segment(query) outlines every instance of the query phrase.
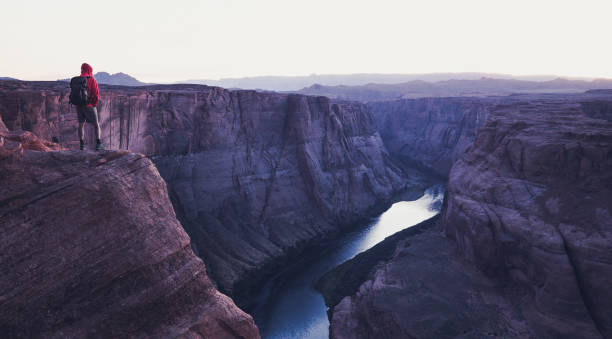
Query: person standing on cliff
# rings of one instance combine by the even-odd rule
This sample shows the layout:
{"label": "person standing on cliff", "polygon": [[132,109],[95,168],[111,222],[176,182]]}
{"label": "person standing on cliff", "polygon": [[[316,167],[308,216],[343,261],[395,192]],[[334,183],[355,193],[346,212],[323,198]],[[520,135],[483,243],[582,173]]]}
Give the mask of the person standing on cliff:
{"label": "person standing on cliff", "polygon": [[100,97],[98,85],[97,81],[93,78],[93,68],[87,63],[81,64],[81,75],[71,79],[70,85],[71,89],[70,98],[70,103],[76,105],[78,121],[78,134],[80,142],[80,150],[84,150],[85,146],[84,139],[84,124],[87,122],[93,125],[95,130],[96,146],[95,151],[104,150],[104,146],[101,142],[101,131],[98,117],[97,106]]}

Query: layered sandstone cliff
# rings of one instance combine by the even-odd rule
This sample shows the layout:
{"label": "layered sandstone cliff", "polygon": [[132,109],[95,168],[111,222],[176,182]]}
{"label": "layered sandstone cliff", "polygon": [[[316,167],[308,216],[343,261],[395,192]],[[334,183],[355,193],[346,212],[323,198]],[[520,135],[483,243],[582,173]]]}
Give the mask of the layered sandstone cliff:
{"label": "layered sandstone cliff", "polygon": [[380,133],[385,145],[392,156],[400,160],[409,167],[419,166],[446,178],[453,164],[465,151],[472,143],[477,131],[485,122],[492,106],[496,103],[507,98],[424,98],[422,99],[410,99],[382,102],[375,102],[370,104]]}
{"label": "layered sandstone cliff", "polygon": [[607,118],[612,96],[579,95],[574,96],[532,96],[503,102],[491,109],[490,116],[467,153],[454,165],[450,174],[440,228],[409,237],[399,244],[392,259],[384,262],[354,295],[346,297],[332,309],[331,336],[335,338],[361,338],[448,337],[473,338],[486,336],[546,338],[612,338],[612,299],[609,289],[612,279],[612,125]]}
{"label": "layered sandstone cliff", "polygon": [[258,332],[251,317],[236,307],[231,299],[217,291],[207,276],[203,262],[191,251],[188,237],[175,217],[165,184],[151,161],[141,155],[124,151],[102,152],[51,151],[59,149],[57,145],[39,139],[30,132],[10,132],[0,126],[0,263],[0,336],[9,338],[144,337],[161,338],[178,337],[201,338],[259,338]]}
{"label": "layered sandstone cliff", "polygon": [[[179,218],[190,236],[197,254],[204,259],[213,278],[221,290],[243,300],[252,293],[249,289],[290,255],[315,239],[329,236],[380,209],[397,193],[407,188],[424,188],[423,180],[417,175],[407,175],[389,156],[377,131],[369,108],[363,104],[332,102],[328,98],[247,91],[231,91],[213,87],[189,85],[134,87],[101,86],[102,98],[99,108],[104,141],[110,149],[128,149],[149,155],[168,185],[170,195]],[[8,117],[5,121],[9,129],[26,129],[46,138],[58,140],[65,147],[76,148],[76,113],[69,107],[65,83],[47,83],[0,82],[0,109]]]}
{"label": "layered sandstone cliff", "polygon": [[489,275],[530,285],[533,296],[530,323],[550,325],[550,334],[558,327],[560,336],[568,323],[576,329],[591,329],[605,337],[612,337],[612,295],[609,289],[612,278],[612,123],[606,120],[593,118],[592,104],[610,108],[611,97],[594,101],[585,99],[581,102],[558,100],[500,107],[479,133],[471,151],[454,166],[449,180],[447,205],[443,215],[442,226],[445,233],[456,242],[460,253]]}

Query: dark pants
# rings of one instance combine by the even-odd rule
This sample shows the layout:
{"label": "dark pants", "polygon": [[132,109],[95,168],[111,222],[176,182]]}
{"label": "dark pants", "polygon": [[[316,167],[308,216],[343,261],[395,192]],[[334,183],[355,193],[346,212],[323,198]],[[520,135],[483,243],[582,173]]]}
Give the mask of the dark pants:
{"label": "dark pants", "polygon": [[79,123],[87,122],[92,123],[98,123],[98,116],[97,109],[96,107],[86,106],[77,106],[77,110],[78,120]]}

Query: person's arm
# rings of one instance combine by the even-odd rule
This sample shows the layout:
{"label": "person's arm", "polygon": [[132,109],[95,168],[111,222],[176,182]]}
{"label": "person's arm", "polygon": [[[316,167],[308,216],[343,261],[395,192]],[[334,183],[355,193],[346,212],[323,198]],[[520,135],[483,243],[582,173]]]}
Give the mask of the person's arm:
{"label": "person's arm", "polygon": [[89,94],[91,98],[90,102],[93,107],[96,107],[99,101],[100,95],[97,81],[92,77],[91,80],[90,92]]}

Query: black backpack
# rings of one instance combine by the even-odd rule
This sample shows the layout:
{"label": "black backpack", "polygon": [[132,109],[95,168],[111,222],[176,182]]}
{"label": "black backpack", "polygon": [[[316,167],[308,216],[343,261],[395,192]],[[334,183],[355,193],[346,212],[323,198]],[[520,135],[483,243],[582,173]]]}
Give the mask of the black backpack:
{"label": "black backpack", "polygon": [[70,103],[74,105],[81,106],[85,106],[89,104],[88,89],[88,79],[91,77],[87,76],[87,77],[78,76],[72,78],[70,84],[71,90],[69,98]]}

